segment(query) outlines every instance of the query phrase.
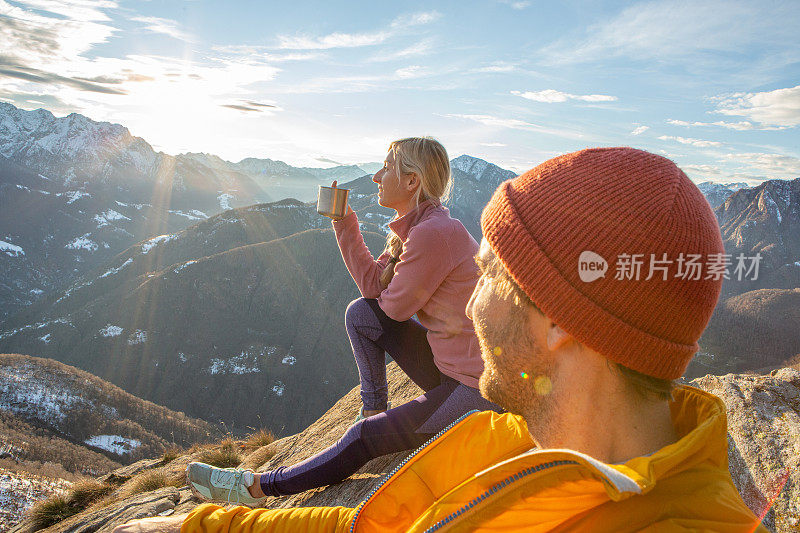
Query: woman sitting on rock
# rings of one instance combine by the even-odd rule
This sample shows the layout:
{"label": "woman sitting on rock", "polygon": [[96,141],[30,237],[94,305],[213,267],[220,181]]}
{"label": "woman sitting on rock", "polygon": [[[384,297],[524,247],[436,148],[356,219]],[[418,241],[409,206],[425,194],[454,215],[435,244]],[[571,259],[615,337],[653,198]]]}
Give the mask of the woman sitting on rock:
{"label": "woman sitting on rock", "polygon": [[[418,447],[463,414],[473,410],[503,410],[482,397],[477,388],[483,366],[478,341],[465,309],[480,274],[474,259],[479,246],[459,221],[452,218],[441,203],[453,185],[446,149],[433,138],[408,138],[391,143],[383,168],[372,177],[378,188],[378,204],[396,211],[384,251],[376,261],[364,243],[356,214],[348,205],[346,215],[332,222],[344,261],[363,297],[350,303],[344,316],[359,373],[363,406],[354,423],[336,444],[301,463],[262,473],[232,469],[222,469],[199,463],[190,463],[186,474],[193,492],[206,499],[260,506],[268,496],[288,495],[340,482],[376,457]],[[385,353],[389,353],[401,368],[425,393],[400,407],[389,408]]]}

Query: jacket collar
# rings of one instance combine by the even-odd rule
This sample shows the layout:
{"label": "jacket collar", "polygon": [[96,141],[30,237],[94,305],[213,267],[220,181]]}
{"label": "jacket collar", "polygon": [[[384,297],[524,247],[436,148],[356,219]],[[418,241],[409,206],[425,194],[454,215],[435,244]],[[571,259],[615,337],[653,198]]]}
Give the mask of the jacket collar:
{"label": "jacket collar", "polygon": [[727,421],[724,403],[714,395],[693,387],[681,386],[674,391],[674,398],[670,405],[672,421],[679,438],[677,442],[664,447],[650,455],[637,457],[619,465],[611,465],[572,450],[548,449],[533,449],[478,473],[476,477],[486,474],[507,463],[513,463],[515,468],[532,466],[556,460],[574,461],[589,470],[602,481],[608,495],[613,500],[620,500],[636,494],[645,493],[652,489],[659,480],[689,469],[702,463],[706,463],[727,470]]}
{"label": "jacket collar", "polygon": [[[357,522],[365,523],[367,531],[406,531],[413,522],[417,525],[434,523],[467,502],[483,501],[481,493],[494,494],[506,489],[515,480],[527,483],[540,481],[546,485],[557,484],[567,476],[599,480],[580,498],[580,506],[592,507],[610,500],[618,501],[651,491],[657,481],[701,464],[727,469],[726,417],[724,404],[717,397],[698,389],[685,386],[678,388],[670,405],[672,421],[680,440],[648,456],[634,458],[621,465],[611,465],[572,450],[550,449],[532,449],[524,420],[516,415],[479,412],[465,417],[414,452],[361,504],[353,520],[354,531]],[[548,472],[554,472],[555,476],[547,477]]]}
{"label": "jacket collar", "polygon": [[405,242],[411,229],[415,225],[432,211],[441,207],[441,202],[437,199],[427,199],[422,202],[403,216],[395,219],[388,223],[388,227],[399,237]]}

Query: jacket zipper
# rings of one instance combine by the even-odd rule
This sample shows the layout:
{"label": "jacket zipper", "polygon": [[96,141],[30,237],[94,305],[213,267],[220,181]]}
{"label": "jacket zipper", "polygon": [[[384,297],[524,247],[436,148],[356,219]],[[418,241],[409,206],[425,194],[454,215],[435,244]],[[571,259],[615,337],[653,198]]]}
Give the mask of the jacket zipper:
{"label": "jacket zipper", "polygon": [[559,460],[545,463],[532,467],[527,468],[511,476],[496,484],[484,492],[456,511],[452,513],[429,528],[423,533],[431,533],[437,531],[491,496],[517,481],[529,475],[549,468],[570,464],[579,464],[575,461],[569,460]]}
{"label": "jacket zipper", "polygon": [[396,466],[378,485],[373,488],[364,500],[360,503],[352,520],[350,529],[350,533],[354,533],[354,529],[358,518],[363,508],[366,504],[389,480],[395,474],[407,463],[425,448],[452,428],[467,417],[480,411],[476,410],[471,410],[455,420],[415,450]]}

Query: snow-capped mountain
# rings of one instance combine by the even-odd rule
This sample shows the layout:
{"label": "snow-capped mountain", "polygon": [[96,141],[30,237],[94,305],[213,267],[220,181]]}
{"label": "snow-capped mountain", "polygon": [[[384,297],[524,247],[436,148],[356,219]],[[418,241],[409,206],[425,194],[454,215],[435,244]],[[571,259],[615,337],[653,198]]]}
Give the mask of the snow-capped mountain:
{"label": "snow-capped mountain", "polygon": [[[340,175],[336,169],[298,169],[277,161],[251,159],[233,164],[211,154],[190,153],[174,156],[155,151],[145,140],[134,136],[122,125],[95,121],[75,113],[61,119],[46,110],[25,111],[0,101],[0,322],[47,293],[72,282],[138,241],[177,231],[224,210],[290,196],[287,192],[299,192],[312,198],[316,193],[316,187],[331,175],[344,177],[365,174],[356,167],[342,167]],[[269,173],[264,162],[273,163],[277,173]]]}
{"label": "snow-capped mountain", "polygon": [[735,192],[743,188],[747,188],[750,186],[747,183],[741,182],[725,184],[708,181],[697,184],[697,186],[706,198],[713,209],[716,208]]}
{"label": "snow-capped mountain", "polygon": [[293,167],[283,162],[269,159],[246,158],[237,163],[228,163],[230,167],[251,176],[275,198],[294,198],[304,201],[312,201],[316,199],[319,185],[329,185],[331,181],[336,180],[340,183],[358,178],[369,173],[356,165],[342,166],[327,168]]}
{"label": "snow-capped mountain", "polygon": [[481,159],[466,155],[462,155],[450,161],[451,169],[455,171],[459,171],[470,176],[476,181],[484,185],[490,192],[494,192],[497,186],[504,181],[515,177],[516,173],[501,168],[493,164]]}
{"label": "snow-capped mountain", "polygon": [[725,282],[723,293],[728,296],[759,288],[779,288],[788,289],[800,286],[800,178],[793,180],[769,180],[754,188],[742,188],[733,194],[715,210],[722,233],[726,251],[734,257],[741,253],[751,257],[757,253],[762,255],[758,280],[741,282],[733,279]]}
{"label": "snow-capped mountain", "polygon": [[21,165],[55,178],[64,186],[79,185],[90,177],[110,177],[114,166],[129,167],[139,174],[141,178],[153,173],[158,164],[159,156],[143,139],[134,136],[123,126],[106,122],[96,122],[76,112],[62,118],[57,118],[47,110],[26,111],[0,101],[0,154]]}

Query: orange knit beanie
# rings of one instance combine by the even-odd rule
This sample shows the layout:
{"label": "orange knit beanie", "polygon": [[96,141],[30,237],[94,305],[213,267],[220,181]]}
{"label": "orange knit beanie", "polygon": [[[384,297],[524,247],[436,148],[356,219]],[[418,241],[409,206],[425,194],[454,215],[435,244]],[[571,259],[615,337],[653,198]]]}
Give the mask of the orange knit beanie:
{"label": "orange knit beanie", "polygon": [[484,236],[508,272],[542,312],[580,342],[613,361],[650,376],[666,379],[680,378],[698,347],[698,341],[711,316],[720,292],[725,259],[721,235],[715,215],[701,192],[674,163],[663,157],[640,150],[624,147],[588,149],[556,157],[513,179],[501,184],[484,210],[481,221]]}

